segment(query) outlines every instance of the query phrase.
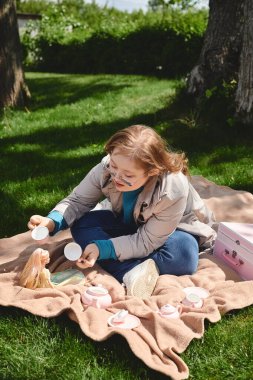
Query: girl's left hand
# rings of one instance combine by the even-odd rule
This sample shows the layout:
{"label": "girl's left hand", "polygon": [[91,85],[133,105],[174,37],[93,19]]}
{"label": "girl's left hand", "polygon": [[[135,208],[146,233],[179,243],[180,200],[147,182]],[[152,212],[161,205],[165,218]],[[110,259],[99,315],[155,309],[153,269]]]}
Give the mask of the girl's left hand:
{"label": "girl's left hand", "polygon": [[87,245],[81,257],[77,260],[76,264],[79,268],[83,269],[93,267],[95,263],[99,256],[99,249],[96,244],[92,243],[88,245]]}

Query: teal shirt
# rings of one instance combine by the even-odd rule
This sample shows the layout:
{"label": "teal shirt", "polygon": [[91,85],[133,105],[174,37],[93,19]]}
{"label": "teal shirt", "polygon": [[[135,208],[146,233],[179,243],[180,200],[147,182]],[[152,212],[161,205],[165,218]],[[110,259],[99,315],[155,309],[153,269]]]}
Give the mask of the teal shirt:
{"label": "teal shirt", "polygon": [[53,220],[55,224],[55,226],[54,231],[49,235],[53,235],[55,234],[59,231],[67,228],[68,226],[64,218],[59,212],[54,210],[55,211],[50,212],[47,216],[49,218]]}
{"label": "teal shirt", "polygon": [[143,190],[143,186],[138,189],[131,191],[127,192],[123,192],[123,219],[125,224],[131,224],[135,223],[133,213],[134,209],[139,193]]}
{"label": "teal shirt", "polygon": [[[139,193],[143,190],[143,186],[135,190],[127,192],[123,192],[123,220],[125,224],[133,224],[135,223],[134,219],[133,212]],[[99,250],[99,260],[109,259],[113,259],[117,260],[117,258],[113,244],[110,240],[94,240],[93,242],[98,246]]]}

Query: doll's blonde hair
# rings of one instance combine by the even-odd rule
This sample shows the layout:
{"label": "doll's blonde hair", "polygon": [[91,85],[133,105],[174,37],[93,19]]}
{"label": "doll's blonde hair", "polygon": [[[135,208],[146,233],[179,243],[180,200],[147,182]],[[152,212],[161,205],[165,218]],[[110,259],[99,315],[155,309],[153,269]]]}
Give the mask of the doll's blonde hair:
{"label": "doll's blonde hair", "polygon": [[37,248],[31,255],[28,260],[20,276],[19,281],[19,285],[30,289],[43,288],[52,288],[53,286],[50,280],[50,274],[49,270],[44,267],[49,261],[49,252],[40,248]]}
{"label": "doll's blonde hair", "polygon": [[189,175],[188,166],[188,161],[184,153],[173,152],[168,148],[165,140],[153,129],[144,125],[133,125],[115,133],[108,141],[105,146],[105,149],[108,154],[111,154],[115,148],[119,149],[122,154],[125,154],[136,161],[145,171],[150,171],[154,169],[158,170],[160,174],[167,172],[181,172],[186,175]]}

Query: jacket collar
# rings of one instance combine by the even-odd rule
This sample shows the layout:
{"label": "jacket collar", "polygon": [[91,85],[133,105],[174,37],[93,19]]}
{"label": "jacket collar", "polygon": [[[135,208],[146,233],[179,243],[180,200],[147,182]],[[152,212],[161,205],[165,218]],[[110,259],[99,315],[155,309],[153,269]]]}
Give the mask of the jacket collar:
{"label": "jacket collar", "polygon": [[138,201],[141,203],[145,203],[145,207],[149,206],[152,200],[152,198],[154,194],[154,192],[159,180],[159,176],[153,176],[149,178],[145,185],[143,190],[140,194],[138,198]]}

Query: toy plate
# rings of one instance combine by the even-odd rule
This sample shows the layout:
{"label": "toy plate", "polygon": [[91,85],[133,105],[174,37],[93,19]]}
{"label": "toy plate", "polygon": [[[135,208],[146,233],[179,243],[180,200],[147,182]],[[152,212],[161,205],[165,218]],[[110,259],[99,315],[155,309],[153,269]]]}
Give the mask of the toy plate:
{"label": "toy plate", "polygon": [[115,315],[112,315],[108,320],[108,325],[112,327],[115,327],[123,329],[132,329],[138,327],[140,324],[140,319],[134,315],[128,314],[125,318],[123,322],[117,323],[113,322]]}
{"label": "toy plate", "polygon": [[187,295],[192,294],[199,296],[201,299],[205,299],[205,298],[209,297],[210,293],[205,289],[200,287],[185,287],[187,288],[183,288],[183,292]]}

